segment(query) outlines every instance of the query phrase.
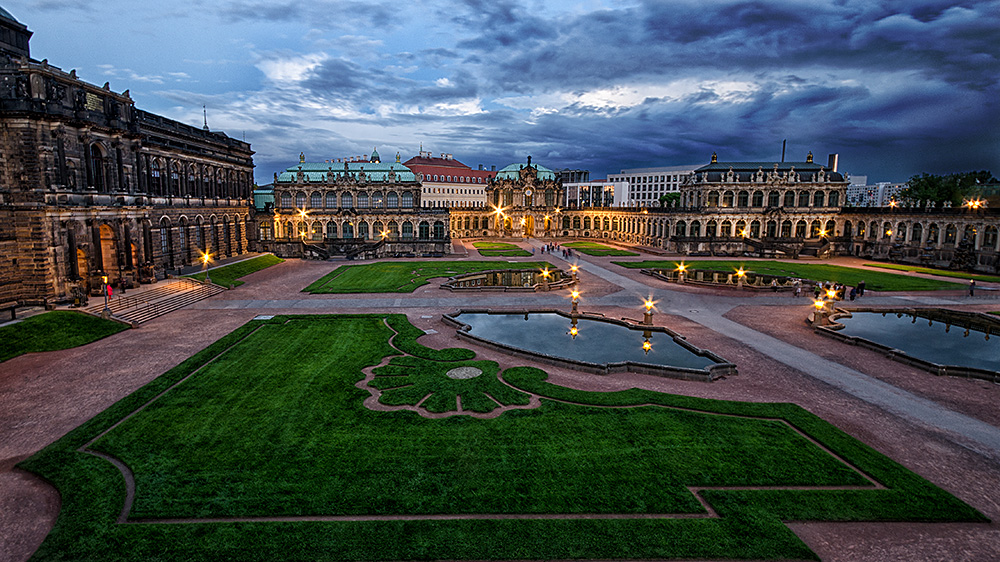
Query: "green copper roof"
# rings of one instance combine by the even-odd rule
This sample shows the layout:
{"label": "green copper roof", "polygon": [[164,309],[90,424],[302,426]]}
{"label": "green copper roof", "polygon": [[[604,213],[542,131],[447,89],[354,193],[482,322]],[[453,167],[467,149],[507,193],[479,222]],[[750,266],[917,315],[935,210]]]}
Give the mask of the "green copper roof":
{"label": "green copper roof", "polygon": [[[519,178],[520,170],[526,166],[526,164],[520,163],[515,163],[507,166],[498,172],[496,176],[497,179],[510,179],[515,180]],[[555,172],[542,165],[534,164],[530,165],[537,170],[537,177],[539,181],[551,180],[555,180]]]}
{"label": "green copper roof", "polygon": [[301,170],[305,175],[306,181],[310,183],[321,183],[326,181],[328,173],[333,173],[335,179],[347,175],[356,180],[363,170],[368,182],[386,182],[390,172],[395,172],[395,182],[417,182],[416,176],[410,169],[398,162],[384,163],[362,162],[349,162],[347,163],[304,163],[288,168],[278,176],[277,183],[295,183],[297,174]]}

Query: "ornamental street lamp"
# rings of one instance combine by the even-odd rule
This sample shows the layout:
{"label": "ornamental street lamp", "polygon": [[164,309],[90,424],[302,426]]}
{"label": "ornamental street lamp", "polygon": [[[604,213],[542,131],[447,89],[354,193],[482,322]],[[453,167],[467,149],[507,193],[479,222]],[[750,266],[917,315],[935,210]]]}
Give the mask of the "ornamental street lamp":
{"label": "ornamental street lamp", "polygon": [[572,303],[571,314],[575,316],[578,314],[578,300],[580,295],[579,291],[574,289],[571,293],[572,299]]}
{"label": "ornamental street lamp", "polygon": [[208,265],[211,261],[211,253],[206,251],[201,254],[200,260],[203,265],[203,271],[205,274],[205,283],[207,284],[212,283],[207,269]]}
{"label": "ornamental street lamp", "polygon": [[652,310],[655,304],[655,302],[651,298],[645,300],[644,303],[645,308],[643,324],[646,325],[652,325]]}
{"label": "ornamental street lamp", "polygon": [[746,272],[742,266],[736,271],[737,278],[738,278],[737,282],[738,288],[742,289],[744,285],[744,281],[746,276]]}
{"label": "ornamental street lamp", "polygon": [[687,267],[682,261],[679,265],[678,263],[676,269],[678,273],[678,282],[682,284],[684,283],[684,277]]}

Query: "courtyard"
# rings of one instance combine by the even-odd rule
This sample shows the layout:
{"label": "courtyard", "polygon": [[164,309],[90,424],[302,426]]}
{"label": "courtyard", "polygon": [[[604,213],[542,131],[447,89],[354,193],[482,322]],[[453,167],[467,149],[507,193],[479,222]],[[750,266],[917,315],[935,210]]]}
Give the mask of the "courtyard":
{"label": "courtyard", "polygon": [[[611,262],[624,257],[541,254],[537,240],[518,244],[533,257],[495,260],[497,267],[543,261],[564,269],[580,266],[580,309],[614,318],[640,318],[644,298],[656,300],[655,321],[737,364],[740,375],[708,384],[623,373],[597,376],[514,357],[459,341],[440,316],[469,305],[491,309],[570,308],[568,291],[510,294],[445,292],[432,261],[425,274],[411,263],[384,262],[402,273],[384,289],[356,271],[345,291],[334,288],[338,263],[290,260],[243,277],[244,285],[83,347],[23,355],[0,363],[0,522],[3,559],[205,559],[441,559],[636,558],[884,560],[985,560],[1000,548],[996,519],[1000,510],[1000,417],[996,384],[934,375],[813,334],[804,322],[810,299],[667,284]],[[947,287],[941,290],[866,293],[864,306],[938,305],[964,310],[997,311],[1000,302]],[[483,260],[474,247],[457,243],[457,262]],[[446,381],[438,375],[460,369],[479,376]],[[840,258],[828,263],[864,270],[861,261]],[[322,279],[323,292],[304,292]],[[664,259],[643,254],[634,261]]]}

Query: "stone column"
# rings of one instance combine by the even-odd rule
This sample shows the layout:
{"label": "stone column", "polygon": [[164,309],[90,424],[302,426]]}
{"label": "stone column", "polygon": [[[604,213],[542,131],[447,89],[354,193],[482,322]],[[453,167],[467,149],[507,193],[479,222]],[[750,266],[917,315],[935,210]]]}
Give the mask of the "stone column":
{"label": "stone column", "polygon": [[123,225],[123,248],[125,255],[125,263],[126,269],[134,269],[134,264],[132,250],[132,246],[131,225],[130,221],[126,220]]}
{"label": "stone column", "polygon": [[76,238],[75,225],[73,222],[67,222],[65,227],[67,231],[68,256],[67,257],[69,277],[72,280],[78,280],[80,277],[78,259],[78,250]]}
{"label": "stone column", "polygon": [[91,232],[93,251],[91,252],[93,260],[96,266],[93,270],[96,271],[103,271],[103,249],[101,243],[101,232],[99,220],[91,219],[89,223],[91,227]]}

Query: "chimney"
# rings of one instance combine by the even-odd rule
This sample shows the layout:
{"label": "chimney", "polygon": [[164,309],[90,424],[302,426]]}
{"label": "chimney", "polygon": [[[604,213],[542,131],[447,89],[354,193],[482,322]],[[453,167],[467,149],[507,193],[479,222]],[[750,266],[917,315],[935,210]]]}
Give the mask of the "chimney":
{"label": "chimney", "polygon": [[491,167],[491,171],[495,172],[496,170],[496,166],[494,165],[492,166]]}
{"label": "chimney", "polygon": [[481,164],[478,165],[478,170],[481,171],[484,169],[484,166]]}
{"label": "chimney", "polygon": [[839,158],[839,154],[829,154],[828,161],[828,167],[832,173],[838,171]]}

